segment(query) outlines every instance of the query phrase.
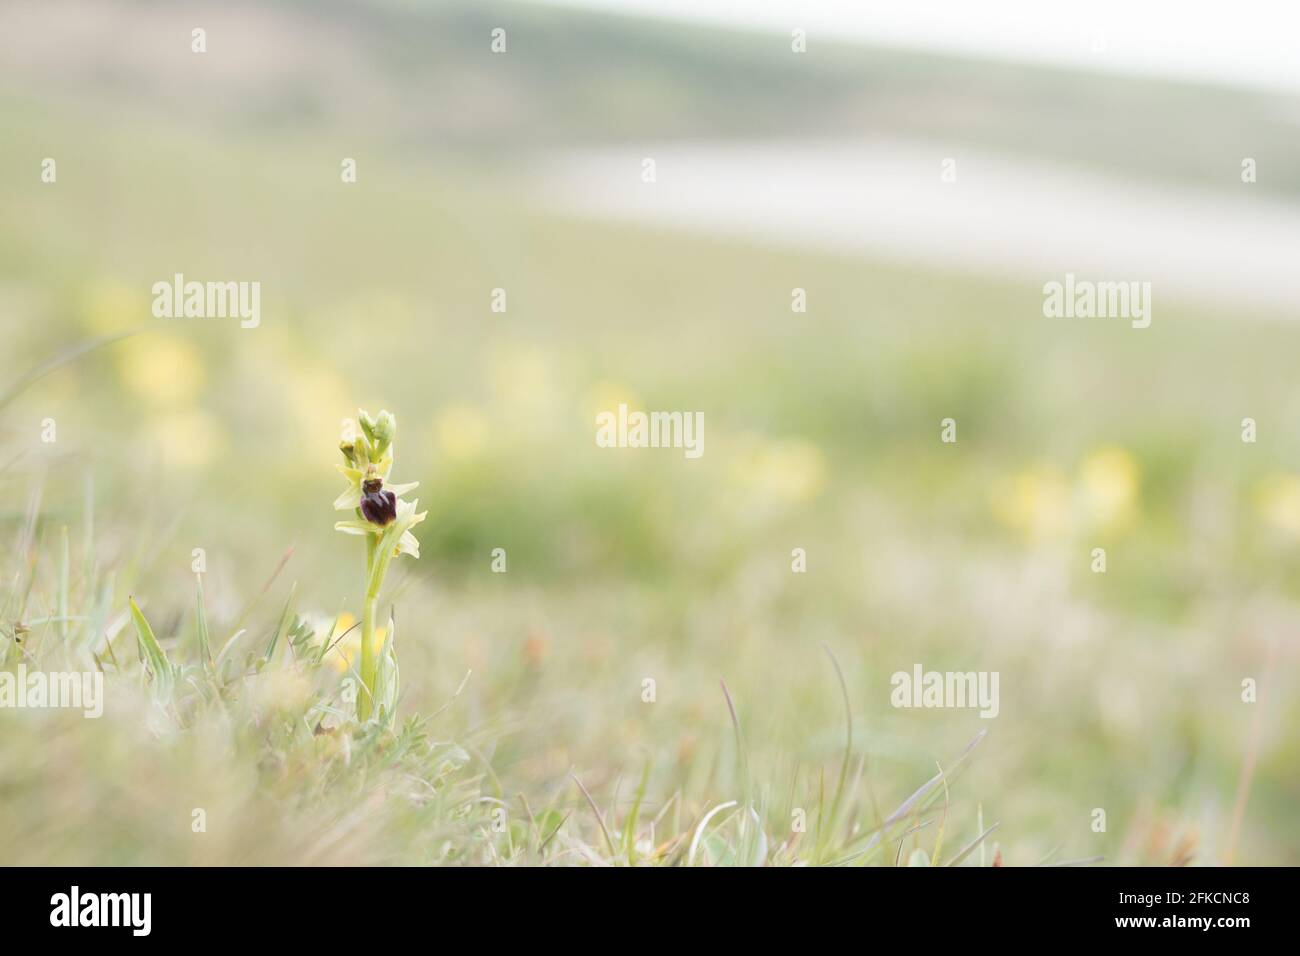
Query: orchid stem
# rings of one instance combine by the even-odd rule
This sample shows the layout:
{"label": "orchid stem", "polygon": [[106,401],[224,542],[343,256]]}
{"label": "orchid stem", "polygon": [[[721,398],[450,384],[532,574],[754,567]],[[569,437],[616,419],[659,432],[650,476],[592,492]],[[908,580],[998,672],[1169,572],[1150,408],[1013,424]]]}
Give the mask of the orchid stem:
{"label": "orchid stem", "polygon": [[367,534],[367,589],[363,613],[360,668],[362,687],[358,700],[358,718],[363,725],[370,717],[373,705],[376,679],[375,622],[379,589],[382,583],[373,572],[377,553],[378,535]]}

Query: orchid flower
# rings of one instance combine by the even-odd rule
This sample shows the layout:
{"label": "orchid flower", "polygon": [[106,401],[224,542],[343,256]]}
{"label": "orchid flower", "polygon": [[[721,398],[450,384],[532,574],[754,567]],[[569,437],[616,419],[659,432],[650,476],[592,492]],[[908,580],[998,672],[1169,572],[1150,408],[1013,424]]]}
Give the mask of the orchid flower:
{"label": "orchid flower", "polygon": [[[354,511],[355,518],[335,522],[335,529],[347,534],[365,536],[367,544],[367,584],[362,626],[360,675],[363,687],[358,698],[358,717],[363,723],[370,717],[374,703],[378,668],[375,615],[378,598],[390,561],[401,554],[419,558],[419,543],[410,529],[425,519],[427,512],[417,512],[418,501],[404,501],[400,496],[416,488],[417,483],[390,483],[396,426],[395,417],[385,410],[373,419],[365,410],[359,410],[360,435],[356,434],[352,421],[347,422],[340,447],[345,463],[337,466],[349,484],[334,502],[335,510]],[[396,675],[396,660],[392,659],[391,642],[385,642],[385,664]]]}

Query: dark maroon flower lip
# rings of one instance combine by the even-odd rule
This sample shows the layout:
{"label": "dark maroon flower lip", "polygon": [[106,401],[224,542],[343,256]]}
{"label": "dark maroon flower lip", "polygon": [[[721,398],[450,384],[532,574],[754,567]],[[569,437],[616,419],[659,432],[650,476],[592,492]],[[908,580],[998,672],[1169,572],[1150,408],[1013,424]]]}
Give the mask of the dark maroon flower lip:
{"label": "dark maroon flower lip", "polygon": [[361,499],[360,508],[363,517],[368,521],[379,526],[384,526],[396,519],[396,497],[393,492],[384,490],[366,491]]}

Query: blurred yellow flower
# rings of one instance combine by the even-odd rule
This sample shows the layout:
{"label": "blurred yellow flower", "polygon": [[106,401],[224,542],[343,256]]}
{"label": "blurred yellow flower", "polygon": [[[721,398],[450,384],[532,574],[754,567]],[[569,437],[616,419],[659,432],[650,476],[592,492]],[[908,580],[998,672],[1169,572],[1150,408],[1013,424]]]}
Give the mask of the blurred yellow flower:
{"label": "blurred yellow flower", "polygon": [[[332,647],[326,658],[328,664],[341,674],[360,667],[361,636],[362,630],[355,616],[347,612],[342,612],[339,616],[333,630],[328,639],[328,646]],[[373,637],[376,654],[382,649],[386,636],[386,627],[377,626]],[[338,641],[345,633],[347,636]]]}
{"label": "blurred yellow flower", "polygon": [[1105,447],[1093,452],[1084,461],[1081,472],[1081,491],[1089,518],[1095,525],[1111,526],[1125,524],[1132,518],[1136,502],[1139,480],[1139,467],[1131,455],[1121,447]]}
{"label": "blurred yellow flower", "polygon": [[1040,464],[1024,469],[1011,481],[995,491],[991,503],[992,509],[999,519],[1036,540],[1097,528],[1117,528],[1131,521],[1136,511],[1140,469],[1133,457],[1122,448],[1108,446],[1093,451],[1082,461],[1077,480],[1072,482],[1062,470],[1052,465]]}
{"label": "blurred yellow flower", "polygon": [[1278,529],[1294,536],[1300,536],[1300,476],[1289,474],[1275,474],[1267,477],[1256,490],[1255,499],[1258,512],[1269,523]]}
{"label": "blurred yellow flower", "polygon": [[226,433],[217,419],[202,409],[190,409],[167,413],[151,422],[148,431],[148,439],[160,456],[165,466],[188,469],[205,466],[224,451],[226,446]]}
{"label": "blurred yellow flower", "polygon": [[488,441],[490,426],[488,419],[478,407],[466,403],[449,405],[439,413],[436,422],[436,437],[440,449],[447,457],[458,460],[472,459],[481,454]]}
{"label": "blurred yellow flower", "polygon": [[758,438],[747,441],[743,450],[733,461],[731,470],[737,482],[746,487],[761,501],[784,504],[805,502],[815,497],[823,489],[825,477],[825,465],[822,453],[816,445],[803,440],[785,440],[773,441]]}
{"label": "blurred yellow flower", "polygon": [[491,351],[486,361],[486,378],[494,396],[508,408],[534,413],[549,406],[555,399],[555,388],[551,361],[541,349],[525,346],[511,345]]}
{"label": "blurred yellow flower", "polygon": [[600,412],[617,410],[620,404],[625,404],[631,409],[643,408],[642,404],[636,395],[623,384],[606,380],[595,382],[588,390],[584,398],[584,409],[589,420],[593,421]]}
{"label": "blurred yellow flower", "polygon": [[119,374],[126,385],[139,396],[158,406],[174,406],[193,400],[205,381],[205,367],[197,349],[188,340],[160,334],[148,334],[122,342],[115,350]]}
{"label": "blurred yellow flower", "polygon": [[1005,522],[1034,538],[1049,537],[1063,533],[1070,524],[1070,490],[1068,482],[1060,470],[1048,465],[1037,465],[1023,471],[1005,488],[995,496],[993,504],[995,513]]}

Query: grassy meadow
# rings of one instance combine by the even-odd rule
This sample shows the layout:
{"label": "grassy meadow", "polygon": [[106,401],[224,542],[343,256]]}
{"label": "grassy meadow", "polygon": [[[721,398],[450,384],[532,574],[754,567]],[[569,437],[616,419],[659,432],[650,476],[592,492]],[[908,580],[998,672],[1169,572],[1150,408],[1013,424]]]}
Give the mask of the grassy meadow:
{"label": "grassy meadow", "polygon": [[[700,135],[728,115],[736,137],[781,131],[780,112],[760,95],[780,79],[712,86],[696,111],[674,81],[709,55],[699,32],[612,20],[524,8],[435,7],[450,27],[428,34],[451,50],[499,11],[551,26],[578,51],[604,37],[641,55],[599,61],[643,112],[612,119],[605,84],[581,98],[582,77],[522,58],[504,78],[448,56],[445,83],[409,37],[426,25],[400,4],[373,4],[372,28],[348,32],[357,4],[270,5],[282,22],[328,37],[330,96],[214,76],[189,114],[167,85],[107,71],[48,83],[35,65],[0,74],[0,526],[0,668],[104,670],[105,715],[0,708],[0,864],[1041,864],[1300,864],[1295,624],[1300,588],[1300,399],[1293,373],[1300,326],[1193,301],[1164,302],[1152,327],[1045,321],[1040,280],[1018,282],[566,216],[539,198],[526,155],[545,141]],[[397,720],[360,727],[340,694],[358,659],[365,548],[334,529],[340,423],[360,408],[392,410],[401,426],[394,477],[418,482],[420,558],[396,560],[380,601],[401,666]],[[829,128],[876,95],[880,117],[931,115],[887,94],[899,77],[983,76],[970,95],[1011,101],[1033,85],[1000,69],[890,57],[857,74],[847,47],[796,93],[835,104],[816,120]],[[705,412],[705,455],[595,447],[594,416],[617,405]],[[262,323],[152,317],[150,285],[174,275],[261,280]],[[925,668],[1001,673],[1000,714],[892,708],[890,674]],[[348,86],[376,48],[392,52],[381,90]],[[445,106],[421,127],[399,90],[440,90]],[[760,59],[748,37],[723,44],[731,77]],[[1199,108],[1246,124],[1259,103],[1223,97]],[[1135,100],[1197,106],[1167,89],[1131,81]],[[482,112],[446,99],[452,82],[485,98]],[[1020,133],[992,124],[967,139],[1013,141]],[[531,111],[537,100],[573,125],[557,129]],[[339,183],[343,156],[358,157],[358,183]],[[1180,178],[1209,178],[1195,149]],[[57,185],[39,180],[45,156],[58,157]],[[808,312],[791,313],[793,287],[809,289]],[[958,442],[939,442],[943,418],[957,419]],[[1242,679],[1259,681],[1259,702],[1242,703]],[[1242,418],[1258,420],[1258,442],[1242,443]],[[507,289],[507,311],[491,311],[492,289]],[[807,573],[791,573],[794,548],[807,552]]]}

